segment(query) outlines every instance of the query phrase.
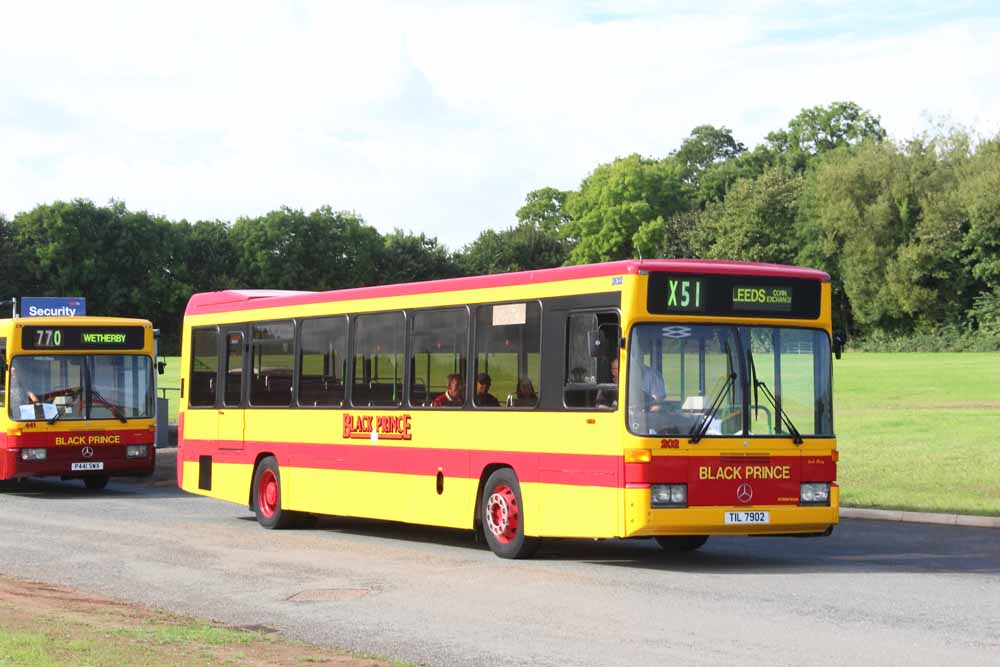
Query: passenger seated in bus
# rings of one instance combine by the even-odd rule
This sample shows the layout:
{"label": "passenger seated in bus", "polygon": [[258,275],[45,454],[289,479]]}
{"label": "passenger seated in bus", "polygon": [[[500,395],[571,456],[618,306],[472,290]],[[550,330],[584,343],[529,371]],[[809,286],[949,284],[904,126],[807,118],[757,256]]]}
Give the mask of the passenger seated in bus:
{"label": "passenger seated in bus", "polygon": [[534,406],[537,402],[537,396],[530,378],[524,377],[518,380],[516,391],[516,397],[508,397],[508,405],[523,407],[526,406]]}
{"label": "passenger seated in bus", "polygon": [[[618,396],[617,389],[600,389],[597,394],[595,403],[597,407],[616,409],[618,402]],[[619,359],[613,358],[610,363],[611,384],[618,385],[619,371]]]}
{"label": "passenger seated in bus", "polygon": [[499,400],[489,392],[491,385],[491,377],[486,373],[479,373],[476,377],[476,386],[475,405],[482,407],[499,407]]}
{"label": "passenger seated in bus", "polygon": [[437,396],[433,402],[433,407],[464,406],[464,383],[461,374],[450,374],[447,378],[447,388],[445,392]]}

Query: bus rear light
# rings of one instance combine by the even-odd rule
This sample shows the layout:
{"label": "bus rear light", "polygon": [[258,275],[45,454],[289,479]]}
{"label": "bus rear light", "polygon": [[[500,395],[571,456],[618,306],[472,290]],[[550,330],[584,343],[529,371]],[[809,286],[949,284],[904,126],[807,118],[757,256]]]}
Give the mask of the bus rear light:
{"label": "bus rear light", "polygon": [[127,445],[126,450],[126,458],[143,458],[147,456],[148,449],[148,445]]}
{"label": "bus rear light", "polygon": [[802,483],[800,486],[800,505],[829,505],[830,501],[830,485],[827,481],[823,483]]}
{"label": "bus rear light", "polygon": [[687,507],[687,484],[655,484],[651,486],[651,504],[652,508]]}
{"label": "bus rear light", "polygon": [[47,450],[44,448],[26,448],[21,450],[21,459],[25,461],[43,461],[47,459]]}
{"label": "bus rear light", "polygon": [[625,463],[650,463],[652,458],[651,449],[625,449]]}

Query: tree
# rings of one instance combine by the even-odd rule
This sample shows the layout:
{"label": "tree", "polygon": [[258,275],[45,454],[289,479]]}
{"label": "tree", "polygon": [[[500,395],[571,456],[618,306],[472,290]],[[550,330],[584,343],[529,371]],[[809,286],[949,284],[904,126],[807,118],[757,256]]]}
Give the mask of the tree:
{"label": "tree", "polygon": [[377,261],[383,246],[381,238],[375,229],[366,225],[356,214],[323,207],[307,215],[301,210],[283,208],[257,218],[239,218],[230,232],[238,252],[237,280],[243,287],[299,290],[327,290],[376,284],[377,280]]}
{"label": "tree", "polygon": [[795,171],[802,172],[811,158],[845,145],[855,145],[867,140],[882,142],[887,136],[879,118],[852,102],[835,102],[827,106],[820,106],[804,109],[790,121],[787,129],[775,131],[767,135],[767,141],[773,151],[781,155],[782,162]]}
{"label": "tree", "polygon": [[147,318],[151,320],[169,336],[178,336],[181,312],[191,287],[179,277],[174,269],[181,263],[180,245],[175,228],[168,220],[143,212],[130,212],[123,202],[113,202],[101,208],[83,199],[39,206],[14,218],[14,237],[22,259],[22,286],[41,296],[84,296],[88,301],[88,312],[103,315]]}
{"label": "tree", "polygon": [[458,261],[464,273],[468,275],[480,275],[556,267],[565,263],[567,256],[564,241],[554,234],[549,233],[533,224],[527,222],[502,231],[486,230],[472,243],[465,247],[458,257]]}
{"label": "tree", "polygon": [[454,277],[460,274],[460,268],[445,247],[439,244],[436,238],[426,237],[423,233],[416,235],[398,229],[383,237],[383,246],[379,254],[376,279],[379,284],[386,284],[421,281]]}
{"label": "tree", "polygon": [[566,198],[568,193],[551,187],[546,187],[527,193],[525,200],[525,204],[517,211],[516,215],[520,225],[530,225],[552,236],[558,236],[569,217],[564,210]]}
{"label": "tree", "polygon": [[979,145],[974,157],[960,167],[957,194],[960,204],[969,226],[963,245],[972,276],[984,286],[996,294],[1000,294],[1000,133],[992,139]]}
{"label": "tree", "polygon": [[788,174],[782,170],[773,168],[756,179],[741,179],[735,183],[724,202],[711,203],[706,209],[691,240],[700,257],[789,264],[794,262],[798,250],[795,240],[795,226],[799,194],[802,186],[801,177]]}
{"label": "tree", "polygon": [[192,224],[183,219],[177,226],[183,246],[182,254],[183,260],[175,269],[181,273],[194,292],[201,292],[233,289],[241,286],[237,278],[238,250],[233,239],[228,225],[220,221],[199,221]]}
{"label": "tree", "polygon": [[[18,295],[21,287],[18,277],[20,272],[18,266],[20,259],[20,254],[14,240],[13,224],[0,214],[0,255],[4,256],[4,261],[0,265],[0,300],[6,300]],[[0,310],[0,318],[8,315]]]}
{"label": "tree", "polygon": [[636,235],[645,224],[647,231],[639,240],[650,235],[650,226],[666,226],[665,221],[672,215],[688,208],[688,190],[683,180],[683,168],[674,159],[655,160],[635,154],[598,167],[583,182],[579,190],[567,196],[565,208],[571,219],[563,225],[564,236],[573,246],[567,261],[572,264],[615,260],[636,257]]}

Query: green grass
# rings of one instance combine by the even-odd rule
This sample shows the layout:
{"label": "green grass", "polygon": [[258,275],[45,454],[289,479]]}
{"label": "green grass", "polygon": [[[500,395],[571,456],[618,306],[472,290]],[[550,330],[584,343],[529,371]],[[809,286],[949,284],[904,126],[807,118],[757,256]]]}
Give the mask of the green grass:
{"label": "green grass", "polygon": [[[834,363],[834,423],[841,455],[839,469],[842,501],[845,505],[1000,516],[1000,353],[849,353]],[[179,386],[179,359],[169,357],[166,374],[160,377],[160,386]],[[491,366],[495,386],[514,381],[513,371]],[[171,421],[176,421],[178,392],[169,392]]]}
{"label": "green grass", "polygon": [[834,363],[834,417],[840,452],[839,478],[844,505],[940,512],[954,512],[1000,516],[1000,353],[850,353]]}

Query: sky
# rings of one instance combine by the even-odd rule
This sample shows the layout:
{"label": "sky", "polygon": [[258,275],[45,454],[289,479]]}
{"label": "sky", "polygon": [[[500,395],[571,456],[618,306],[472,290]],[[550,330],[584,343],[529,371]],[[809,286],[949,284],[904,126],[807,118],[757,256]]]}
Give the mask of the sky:
{"label": "sky", "polygon": [[435,237],[456,251],[486,230],[510,228],[528,192],[543,187],[575,189],[597,165],[631,154],[665,157],[699,124],[724,126],[751,148],[807,107],[850,100],[879,116],[892,138],[904,139],[942,124],[959,125],[991,137],[1000,131],[1000,4],[993,2],[685,2],[601,1],[475,2],[28,2],[0,0],[0,213],[10,218],[39,204],[82,197],[103,205],[112,199],[175,220],[233,220],[286,206],[309,211],[324,205],[355,212],[384,234],[396,228]]}

